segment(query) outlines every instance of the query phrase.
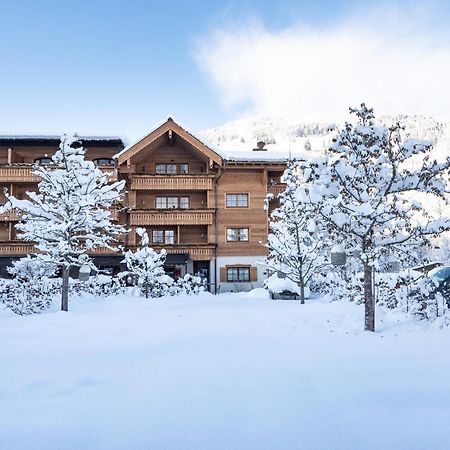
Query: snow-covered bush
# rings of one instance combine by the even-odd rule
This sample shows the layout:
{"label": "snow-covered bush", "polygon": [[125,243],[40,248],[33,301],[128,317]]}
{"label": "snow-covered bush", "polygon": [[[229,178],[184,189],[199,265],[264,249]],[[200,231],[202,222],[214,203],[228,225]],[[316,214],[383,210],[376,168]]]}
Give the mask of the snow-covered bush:
{"label": "snow-covered bush", "polygon": [[43,279],[27,282],[18,279],[12,280],[8,283],[3,285],[1,291],[2,300],[6,307],[10,308],[15,313],[21,315],[27,315],[41,312],[49,307],[59,291],[58,285],[47,278],[41,278]]}
{"label": "snow-covered bush", "polygon": [[26,255],[28,256],[12,262],[12,266],[6,268],[7,270],[15,279],[28,282],[29,281],[39,280],[43,278],[48,278],[53,277],[56,273],[57,268],[55,265],[43,260],[38,256],[34,256]]}
{"label": "snow-covered bush", "polygon": [[444,297],[441,291],[437,289],[435,282],[430,277],[425,277],[420,280],[415,282],[413,286],[403,287],[397,292],[397,300],[398,308],[405,312],[414,316],[422,320],[433,320],[445,314],[448,309],[448,307]]}
{"label": "snow-covered bush", "polygon": [[185,276],[178,279],[176,283],[178,293],[184,293],[190,295],[194,295],[198,294],[207,290],[207,280],[204,278],[196,276],[190,274],[186,274]]}
{"label": "snow-covered bush", "polygon": [[117,277],[99,274],[90,277],[88,281],[71,280],[69,287],[70,292],[77,295],[84,294],[90,294],[96,297],[103,297],[103,298],[114,295],[119,295],[125,293],[127,290],[125,279],[121,277]]}

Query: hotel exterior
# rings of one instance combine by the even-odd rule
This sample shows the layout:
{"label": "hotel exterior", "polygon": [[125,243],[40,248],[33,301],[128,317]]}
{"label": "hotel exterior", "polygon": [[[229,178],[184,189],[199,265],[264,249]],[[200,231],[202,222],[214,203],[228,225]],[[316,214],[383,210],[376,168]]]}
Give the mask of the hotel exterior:
{"label": "hotel exterior", "polygon": [[[265,269],[257,263],[265,258],[266,250],[261,243],[266,241],[268,230],[268,213],[264,209],[264,202],[268,193],[277,194],[284,189],[280,179],[286,166],[286,158],[268,154],[262,143],[246,152],[229,155],[203,142],[170,119],[136,143],[126,148],[120,138],[102,137],[78,137],[86,151],[86,158],[95,162],[101,169],[110,173],[112,179],[123,179],[127,182],[124,203],[113,210],[113,218],[130,229],[123,242],[126,248],[133,249],[139,244],[136,227],[146,228],[153,248],[167,250],[166,271],[176,276],[192,273],[204,276],[211,285],[212,292],[241,291],[261,286],[266,276]],[[35,190],[39,179],[32,174],[34,164],[47,164],[59,146],[59,136],[0,136],[0,177],[2,204],[5,190],[20,198],[24,198],[27,191]],[[12,260],[33,252],[33,245],[17,239],[14,226],[20,218],[13,210],[0,216],[0,275],[7,276],[6,268]],[[104,250],[95,252],[92,256],[99,267],[120,267],[121,255]],[[270,208],[276,207],[276,199],[270,203]]]}

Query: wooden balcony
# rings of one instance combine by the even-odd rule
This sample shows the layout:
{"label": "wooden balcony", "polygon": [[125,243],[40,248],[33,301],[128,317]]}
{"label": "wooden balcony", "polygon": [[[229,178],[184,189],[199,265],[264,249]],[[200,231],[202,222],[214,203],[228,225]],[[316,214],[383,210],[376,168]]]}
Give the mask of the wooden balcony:
{"label": "wooden balcony", "polygon": [[278,183],[280,184],[276,184],[270,185],[268,187],[268,193],[276,196],[285,191],[286,185],[284,184]]}
{"label": "wooden balcony", "polygon": [[214,176],[210,175],[211,176],[199,174],[200,175],[133,175],[131,178],[131,190],[177,190],[181,191],[196,190],[209,190],[213,189],[213,184]]}
{"label": "wooden balcony", "polygon": [[[0,214],[0,222],[9,222],[11,221],[16,222],[20,220],[21,220],[21,215],[14,209],[11,210],[2,214]],[[113,221],[118,221],[119,219],[119,212],[118,208],[115,207],[111,209],[111,217]]]}
{"label": "wooden balcony", "polygon": [[212,259],[215,255],[215,244],[174,244],[176,245],[164,246],[152,246],[153,249],[159,252],[164,248],[168,254],[179,253],[185,253],[189,255],[189,259],[199,261],[207,261]]}
{"label": "wooden balcony", "polygon": [[130,211],[130,225],[138,226],[147,225],[213,225],[215,210],[207,209],[202,210],[150,210]]}
{"label": "wooden balcony", "polygon": [[20,216],[18,212],[14,209],[11,210],[6,212],[2,214],[0,214],[0,222],[18,221],[20,220]]}
{"label": "wooden balcony", "polygon": [[36,252],[36,250],[33,244],[27,243],[9,243],[3,242],[5,243],[0,243],[0,256],[22,256]]}
{"label": "wooden balcony", "polygon": [[39,182],[40,178],[36,176],[32,173],[34,169],[32,165],[26,166],[5,165],[0,167],[0,182],[4,183],[8,182],[19,183],[35,183]]}
{"label": "wooden balcony", "polygon": [[[41,178],[33,174],[34,169],[33,165],[6,165],[0,166],[0,183],[38,183]],[[98,167],[102,172],[110,174],[108,178],[110,182],[117,181],[118,177],[117,174],[117,170],[115,167],[107,166],[100,166]]]}

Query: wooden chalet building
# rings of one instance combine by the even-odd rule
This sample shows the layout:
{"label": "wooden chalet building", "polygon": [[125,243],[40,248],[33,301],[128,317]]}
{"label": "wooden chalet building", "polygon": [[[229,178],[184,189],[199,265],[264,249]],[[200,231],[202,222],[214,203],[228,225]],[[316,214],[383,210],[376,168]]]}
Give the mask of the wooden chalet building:
{"label": "wooden chalet building", "polygon": [[[200,274],[208,279],[214,292],[245,290],[261,285],[266,276],[264,268],[256,264],[264,259],[267,250],[260,244],[267,239],[268,225],[267,213],[264,209],[264,201],[268,193],[280,193],[283,188],[280,179],[286,165],[286,158],[268,157],[263,144],[237,157],[225,155],[219,150],[206,144],[170,119],[136,143],[126,148],[120,138],[79,137],[86,150],[86,157],[118,178],[126,180],[126,192],[124,208],[114,218],[127,225],[131,231],[126,236],[125,247],[133,249],[138,245],[137,227],[146,228],[153,248],[167,250],[166,271],[180,277],[186,273]],[[0,182],[4,201],[3,188],[22,199],[26,192],[35,189],[38,178],[32,175],[33,163],[45,164],[59,146],[59,137],[39,136],[9,137],[0,135]],[[19,219],[13,211],[0,216],[0,270],[3,277],[12,259],[21,257],[32,251],[32,245],[17,241],[14,226]],[[103,267],[120,265],[121,255],[96,252],[93,256],[96,264]]]}

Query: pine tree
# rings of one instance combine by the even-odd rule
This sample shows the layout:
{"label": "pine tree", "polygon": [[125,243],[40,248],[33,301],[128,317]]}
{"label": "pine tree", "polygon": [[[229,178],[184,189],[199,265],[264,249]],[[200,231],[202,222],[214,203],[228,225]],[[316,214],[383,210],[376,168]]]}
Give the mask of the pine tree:
{"label": "pine tree", "polygon": [[324,249],[326,238],[325,234],[316,219],[312,205],[305,200],[302,190],[302,176],[299,170],[300,163],[295,161],[289,161],[283,177],[286,184],[286,190],[279,195],[280,206],[272,212],[270,219],[268,240],[266,245],[269,251],[265,264],[267,268],[282,274],[300,287],[300,298],[302,305],[305,301],[305,287],[315,272],[325,264]]}
{"label": "pine tree", "polygon": [[307,174],[308,196],[318,215],[334,237],[352,252],[360,255],[364,273],[365,330],[375,331],[375,301],[372,286],[372,276],[374,267],[381,256],[387,254],[407,254],[450,228],[450,219],[446,217],[433,217],[423,205],[431,197],[446,201],[450,163],[450,157],[439,163],[431,158],[432,142],[412,139],[402,140],[403,126],[397,123],[387,128],[375,125],[373,110],[362,104],[360,109],[349,109],[357,118],[356,123],[346,123],[323,158],[303,165],[302,170]]}
{"label": "pine tree", "polygon": [[54,264],[62,270],[62,278],[61,309],[68,312],[69,272],[72,267],[78,267],[89,260],[87,253],[100,247],[116,250],[111,244],[117,243],[116,237],[126,232],[125,227],[111,223],[111,206],[121,199],[125,181],[110,182],[108,174],[104,173],[90,161],[85,160],[85,151],[77,140],[63,136],[59,149],[52,158],[52,163],[47,166],[35,165],[33,173],[41,178],[37,192],[27,192],[28,199],[19,199],[7,193],[7,208],[14,208],[21,213],[22,219],[16,226],[20,239],[33,242],[37,251],[36,256],[42,260]]}

